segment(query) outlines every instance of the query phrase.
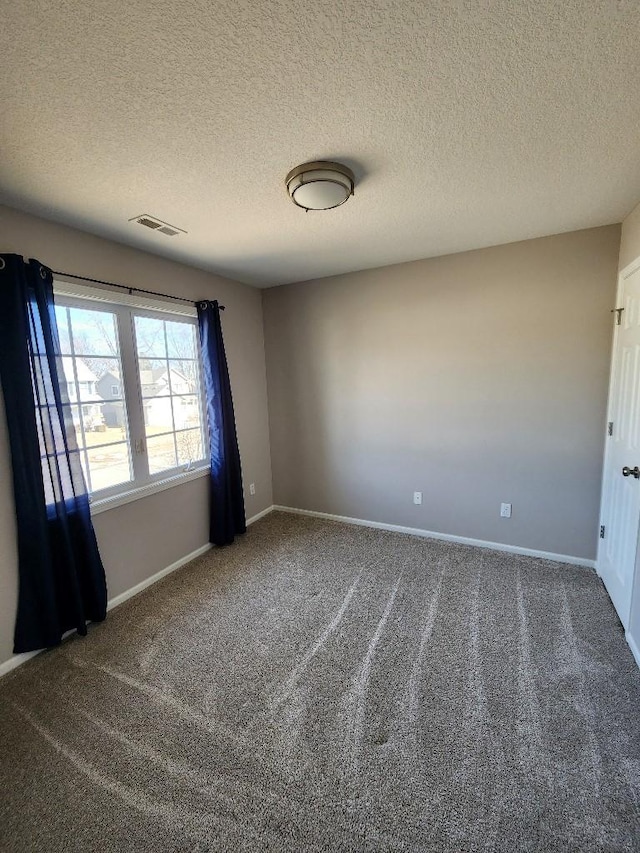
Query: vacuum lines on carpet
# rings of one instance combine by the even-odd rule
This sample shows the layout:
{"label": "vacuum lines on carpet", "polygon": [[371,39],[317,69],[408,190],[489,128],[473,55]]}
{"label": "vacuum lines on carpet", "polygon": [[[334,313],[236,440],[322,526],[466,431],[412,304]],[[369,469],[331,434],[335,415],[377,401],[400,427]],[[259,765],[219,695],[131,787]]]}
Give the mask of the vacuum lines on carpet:
{"label": "vacuum lines on carpet", "polygon": [[537,851],[640,851],[640,676],[601,582],[590,569],[276,512],[257,523],[231,548],[215,549],[111,612],[105,623],[90,627],[90,634],[37,657],[0,681],[0,849],[15,852],[117,851],[320,853],[324,851],[400,851],[450,853]]}

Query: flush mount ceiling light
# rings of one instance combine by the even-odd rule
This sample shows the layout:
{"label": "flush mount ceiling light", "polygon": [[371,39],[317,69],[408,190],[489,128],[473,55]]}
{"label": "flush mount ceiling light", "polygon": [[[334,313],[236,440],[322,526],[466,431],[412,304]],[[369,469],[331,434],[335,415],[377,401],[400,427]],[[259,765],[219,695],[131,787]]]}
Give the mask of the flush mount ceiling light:
{"label": "flush mount ceiling light", "polygon": [[338,206],[347,201],[350,196],[354,194],[354,174],[349,168],[340,163],[327,161],[313,161],[297,166],[288,173],[285,181],[289,195],[294,203],[305,210],[327,210]]}

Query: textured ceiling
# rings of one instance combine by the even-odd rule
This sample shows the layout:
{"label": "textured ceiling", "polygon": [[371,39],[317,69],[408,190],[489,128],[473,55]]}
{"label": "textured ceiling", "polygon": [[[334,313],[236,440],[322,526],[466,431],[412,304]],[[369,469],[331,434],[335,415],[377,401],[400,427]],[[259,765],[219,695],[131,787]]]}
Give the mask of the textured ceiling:
{"label": "textured ceiling", "polygon": [[[184,0],[175,4],[146,0],[4,0],[0,38],[0,201],[250,283],[267,285],[310,278],[620,221],[640,199],[640,3],[629,0],[421,0],[223,0]],[[288,200],[283,179],[291,167],[310,159],[339,159],[354,169],[357,181],[355,198],[334,211],[305,214]],[[126,220],[146,212],[188,231],[186,236],[167,238]]]}

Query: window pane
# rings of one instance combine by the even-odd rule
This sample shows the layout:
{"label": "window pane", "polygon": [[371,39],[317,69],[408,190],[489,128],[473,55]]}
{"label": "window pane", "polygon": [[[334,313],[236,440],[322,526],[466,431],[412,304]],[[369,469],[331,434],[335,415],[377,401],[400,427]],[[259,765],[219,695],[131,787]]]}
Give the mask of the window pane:
{"label": "window pane", "polygon": [[119,356],[119,349],[116,328],[115,315],[108,311],[70,307],[69,314],[71,326],[73,349],[76,355],[111,356]]}
{"label": "window pane", "polygon": [[193,322],[135,316],[136,345],[142,394],[148,464],[152,475],[202,460],[205,455],[202,427],[202,408],[200,398],[200,380],[197,341],[197,327]]}
{"label": "window pane", "polygon": [[98,448],[88,448],[87,453],[91,486],[93,492],[132,480],[132,476],[128,443],[122,442],[120,443]]}
{"label": "window pane", "polygon": [[165,435],[155,436],[147,439],[147,449],[150,474],[156,474],[162,471],[177,467],[174,438],[174,433]]}
{"label": "window pane", "polygon": [[176,394],[192,394],[198,392],[198,365],[196,361],[170,359],[168,363],[171,388],[171,393]]}
{"label": "window pane", "polygon": [[55,310],[56,321],[58,328],[61,352],[64,355],[71,353],[70,342],[70,336],[68,324],[67,309],[66,307],[56,305]]}
{"label": "window pane", "polygon": [[71,382],[74,378],[73,366],[75,366],[75,377],[77,381],[77,391],[80,401],[91,402],[99,402],[103,400],[112,398],[112,386],[119,388],[121,380],[120,375],[120,364],[119,359],[111,358],[97,358],[86,356],[64,360],[70,362]]}
{"label": "window pane", "polygon": [[145,423],[145,431],[147,436],[172,431],[174,430],[172,398],[168,397],[158,397],[156,398],[144,400],[143,406]]}
{"label": "window pane", "polygon": [[65,433],[68,450],[75,450],[74,433],[79,446],[82,439],[81,432],[75,427],[79,422],[79,414],[74,406],[63,404],[62,411],[62,425],[56,405],[44,405],[36,407],[36,422],[41,456],[62,451],[65,446]]}
{"label": "window pane", "polygon": [[185,322],[180,322],[166,321],[166,333],[168,352],[169,358],[184,359],[197,359],[196,340],[196,328],[194,324]]}
{"label": "window pane", "polygon": [[53,386],[49,362],[45,355],[34,353],[32,364],[32,384],[34,392],[34,396],[37,404],[43,405],[50,401],[54,400]]}
{"label": "window pane", "polygon": [[183,429],[187,428],[200,427],[201,423],[201,415],[199,402],[199,398],[195,395],[182,395],[172,397],[174,420],[176,429]]}
{"label": "window pane", "polygon": [[170,384],[169,369],[166,360],[139,358],[139,371],[142,394],[143,398],[152,398],[160,396],[166,396],[170,394]]}
{"label": "window pane", "polygon": [[[63,432],[57,407],[53,405],[36,406],[36,422],[41,456],[58,452],[65,446]],[[68,450],[75,450],[74,435],[78,446],[82,446],[82,434],[79,428],[80,416],[78,407],[63,404],[62,411],[62,419],[66,436]]]}
{"label": "window pane", "polygon": [[79,406],[75,405],[71,405],[69,408],[71,412],[72,420],[78,447],[84,447],[84,434],[81,428],[81,411]]}
{"label": "window pane", "polygon": [[[64,448],[64,441],[63,434],[56,406],[38,406],[36,409],[36,423],[39,441],[40,455],[42,456],[59,452]],[[70,451],[74,449],[72,440],[72,436],[68,435],[68,443]],[[68,416],[68,408],[64,414]]]}
{"label": "window pane", "polygon": [[178,464],[183,465],[196,462],[202,460],[204,456],[202,441],[202,433],[199,428],[181,431],[176,433],[176,441],[178,453]]}
{"label": "window pane", "polygon": [[139,358],[158,358],[166,359],[167,354],[165,339],[164,320],[135,315],[135,327],[136,347]]}
{"label": "window pane", "polygon": [[109,428],[103,423],[100,428],[95,431],[85,432],[85,440],[87,449],[111,444],[126,442],[128,438],[126,428]]}
{"label": "window pane", "polygon": [[[66,393],[68,399],[72,404],[81,403],[82,417],[82,423],[85,430],[93,430],[103,425],[102,407],[103,399],[97,392],[98,378],[88,365],[88,359],[65,356],[62,358],[63,376],[58,379],[62,387],[64,382],[63,399]],[[75,427],[80,427],[78,421]]]}
{"label": "window pane", "polygon": [[123,400],[111,400],[105,402],[102,406],[102,413],[104,421],[104,425],[107,430],[119,430],[122,434],[122,440],[126,439],[127,435],[127,426],[125,406]]}
{"label": "window pane", "polygon": [[[70,354],[63,355],[59,380],[63,393],[70,400],[73,423],[79,447],[87,449],[82,454],[83,467],[90,491],[95,492],[122,483],[130,482],[133,478],[126,406],[122,389],[122,363],[120,358],[116,314],[109,310],[70,307],[56,306],[57,312],[66,312],[69,322]],[[114,386],[122,394],[118,400],[112,399]]]}
{"label": "window pane", "polygon": [[71,470],[77,472],[79,467],[78,462],[82,463],[82,455],[77,451],[72,451],[67,458],[65,453],[52,454],[45,457],[42,461],[43,480],[46,504],[50,505],[59,501],[63,500],[63,491],[60,487],[60,482],[64,483],[65,489],[70,485]]}
{"label": "window pane", "polygon": [[[120,393],[122,383],[121,367],[120,358],[110,358],[85,355],[77,360],[85,365],[95,378],[94,385],[81,385],[81,398],[86,390],[98,394],[103,400],[112,398],[112,389],[114,385]],[[87,376],[83,382],[92,382],[91,378]],[[119,392],[116,396],[122,396]]]}

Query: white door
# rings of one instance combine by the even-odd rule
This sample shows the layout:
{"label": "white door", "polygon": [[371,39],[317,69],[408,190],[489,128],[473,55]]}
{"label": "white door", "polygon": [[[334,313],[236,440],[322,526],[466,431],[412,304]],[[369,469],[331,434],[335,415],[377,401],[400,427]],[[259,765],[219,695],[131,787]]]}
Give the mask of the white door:
{"label": "white door", "polygon": [[601,536],[598,554],[598,571],[607,589],[624,627],[628,627],[640,522],[640,262],[624,271],[620,278],[616,307],[625,309],[619,313],[620,323],[615,326],[609,399],[608,432],[605,456],[601,518]]}

